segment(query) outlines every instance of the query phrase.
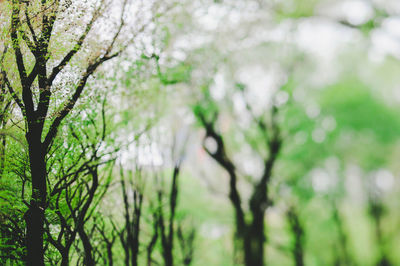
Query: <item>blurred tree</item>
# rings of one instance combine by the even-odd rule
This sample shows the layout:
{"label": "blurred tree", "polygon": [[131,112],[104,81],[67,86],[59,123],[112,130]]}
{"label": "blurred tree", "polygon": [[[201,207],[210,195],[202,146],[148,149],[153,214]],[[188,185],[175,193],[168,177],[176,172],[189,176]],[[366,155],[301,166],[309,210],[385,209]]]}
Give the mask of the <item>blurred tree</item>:
{"label": "blurred tree", "polygon": [[141,180],[140,176],[142,169],[136,169],[135,176],[135,179],[131,171],[129,174],[129,178],[128,182],[129,186],[127,186],[127,181],[124,176],[123,170],[121,170],[121,186],[123,199],[124,209],[124,227],[118,232],[122,246],[124,251],[125,259],[124,261],[127,266],[131,265],[136,266],[138,265],[138,260],[140,240],[141,221],[142,217],[143,195],[143,189],[140,184]]}
{"label": "blurred tree", "polygon": [[[244,263],[249,266],[264,265],[264,258],[265,228],[264,222],[265,212],[270,203],[270,199],[268,195],[268,186],[272,173],[273,166],[277,158],[281,145],[281,140],[276,119],[277,111],[276,106],[272,107],[270,124],[268,127],[264,114],[258,117],[253,113],[251,105],[246,101],[246,106],[247,110],[251,115],[253,126],[261,138],[256,148],[250,143],[249,147],[253,147],[257,151],[262,150],[261,154],[267,154],[263,159],[264,164],[261,177],[259,178],[253,177],[251,180],[253,186],[249,202],[249,213],[246,214],[242,205],[242,197],[237,186],[238,182],[238,175],[237,168],[228,153],[223,134],[217,131],[216,124],[219,114],[218,107],[214,101],[210,97],[208,89],[206,89],[203,101],[194,107],[194,113],[202,126],[206,132],[204,141],[211,140],[215,143],[215,148],[207,147],[206,142],[202,145],[206,151],[229,175],[229,198],[234,209],[235,213],[235,237],[238,244],[237,251],[243,250]],[[237,86],[239,90],[243,91],[245,87]],[[253,141],[249,135],[248,142]]]}
{"label": "blurred tree", "polygon": [[287,217],[293,237],[293,244],[292,251],[294,260],[294,264],[297,266],[303,266],[304,264],[304,246],[305,234],[303,226],[299,219],[299,216],[295,208],[296,207],[291,206],[287,211]]}

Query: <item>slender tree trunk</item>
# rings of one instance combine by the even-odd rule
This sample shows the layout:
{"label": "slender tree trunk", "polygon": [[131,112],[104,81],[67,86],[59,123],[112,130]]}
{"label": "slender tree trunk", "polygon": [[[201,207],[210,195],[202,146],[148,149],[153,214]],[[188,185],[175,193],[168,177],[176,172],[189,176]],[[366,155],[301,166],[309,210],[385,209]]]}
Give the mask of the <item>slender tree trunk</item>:
{"label": "slender tree trunk", "polygon": [[304,230],[299,218],[298,214],[294,207],[293,207],[288,210],[287,216],[294,239],[294,244],[292,248],[292,252],[295,265],[298,266],[303,266],[304,264]]}
{"label": "slender tree trunk", "polygon": [[172,248],[169,244],[168,244],[166,247],[165,251],[164,252],[164,256],[165,266],[173,266]]}
{"label": "slender tree trunk", "polygon": [[246,266],[264,266],[264,244],[265,240],[264,229],[264,216],[263,211],[261,211],[253,217],[253,221],[251,225],[247,226],[246,234],[244,240],[244,257]]}
{"label": "slender tree trunk", "polygon": [[130,253],[129,246],[126,244],[124,245],[123,246],[125,257],[124,256],[125,265],[128,266],[130,265]]}
{"label": "slender tree trunk", "polygon": [[64,252],[61,254],[62,256],[61,266],[69,266],[69,256],[68,252]]}
{"label": "slender tree trunk", "polygon": [[135,230],[133,238],[132,249],[132,266],[136,266],[138,265],[138,261],[139,245],[139,220],[137,220],[135,226]]}
{"label": "slender tree trunk", "polygon": [[153,235],[150,242],[147,247],[147,266],[151,266],[152,264],[152,253],[154,249],[154,247],[158,239],[158,219],[157,214],[153,214]]}
{"label": "slender tree trunk", "polygon": [[93,248],[90,242],[90,240],[86,232],[85,232],[83,227],[78,230],[79,238],[80,236],[81,240],[83,245],[85,255],[84,260],[84,265],[87,266],[93,266],[95,265],[95,261],[93,257]]}
{"label": "slender tree trunk", "polygon": [[26,265],[39,266],[44,265],[44,252],[43,245],[44,223],[44,213],[46,206],[46,197],[47,193],[46,188],[46,171],[45,152],[41,140],[41,135],[39,130],[29,130],[26,137],[29,147],[30,166],[32,179],[32,196],[29,208],[25,214],[26,228],[26,238],[27,256]]}
{"label": "slender tree trunk", "polygon": [[6,137],[4,136],[1,137],[0,152],[0,178],[2,178],[5,166],[6,148]]}
{"label": "slender tree trunk", "polygon": [[113,257],[112,248],[112,244],[107,244],[107,250],[108,262],[108,266],[113,266]]}
{"label": "slender tree trunk", "polygon": [[[6,142],[7,144],[6,136],[4,135],[0,135],[1,144],[0,145],[0,178],[2,178],[5,166],[6,156]],[[0,121],[1,127],[0,129],[5,129],[6,123],[6,116],[7,108],[1,112],[3,112],[4,113],[0,114]],[[5,92],[0,92],[3,93]],[[1,105],[1,101],[0,103]]]}

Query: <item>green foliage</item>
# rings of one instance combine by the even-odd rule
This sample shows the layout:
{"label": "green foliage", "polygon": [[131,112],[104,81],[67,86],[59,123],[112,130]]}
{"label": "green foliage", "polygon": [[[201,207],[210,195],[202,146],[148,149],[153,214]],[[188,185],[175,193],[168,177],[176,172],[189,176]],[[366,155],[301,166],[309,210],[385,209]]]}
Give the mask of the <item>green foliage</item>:
{"label": "green foliage", "polygon": [[306,0],[292,1],[282,2],[280,9],[277,13],[277,16],[279,20],[290,18],[295,18],[293,19],[299,18],[310,17],[314,15],[315,7],[322,1],[316,0]]}
{"label": "green foliage", "polygon": [[192,110],[195,115],[197,119],[201,120],[203,116],[206,122],[207,121],[211,121],[215,120],[218,113],[218,107],[217,103],[213,100],[209,90],[208,86],[204,85],[201,89],[203,99],[202,100],[197,102],[191,106]]}
{"label": "green foliage", "polygon": [[381,100],[376,96],[373,95],[369,88],[358,82],[348,81],[337,85],[327,88],[322,97],[321,101],[327,113],[334,114],[334,115],[341,130],[351,130],[363,132],[367,134],[371,134],[375,139],[383,144],[393,143],[397,138],[400,127],[400,120],[397,114],[398,110],[390,108]]}

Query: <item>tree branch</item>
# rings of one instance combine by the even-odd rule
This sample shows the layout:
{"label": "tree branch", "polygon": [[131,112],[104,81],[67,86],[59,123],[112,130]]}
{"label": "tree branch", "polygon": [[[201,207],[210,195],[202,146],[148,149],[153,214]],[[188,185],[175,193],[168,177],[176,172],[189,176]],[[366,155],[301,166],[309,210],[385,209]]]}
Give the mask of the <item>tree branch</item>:
{"label": "tree branch", "polygon": [[25,9],[25,16],[28,27],[31,33],[33,39],[36,46],[38,46],[38,40],[30,20],[27,9]]}
{"label": "tree branch", "polygon": [[207,121],[203,113],[199,113],[198,116],[206,131],[206,137],[210,137],[216,142],[217,146],[217,150],[214,152],[209,151],[206,147],[204,147],[207,153],[225,169],[228,173],[230,178],[230,182],[229,186],[230,188],[229,197],[234,207],[236,216],[237,224],[237,233],[241,233],[245,227],[245,223],[244,214],[241,204],[241,198],[239,192],[237,188],[237,178],[234,165],[227,155],[226,152],[222,136],[215,131],[213,123]]}
{"label": "tree branch", "polygon": [[[54,0],[54,1],[51,5],[52,8],[50,17],[47,16],[46,12],[43,13],[42,31],[42,35],[39,39],[39,43],[41,51],[47,58],[47,51],[49,43],[50,43],[51,35],[53,29],[54,23],[56,19],[58,6],[59,6],[59,0]],[[46,0],[42,0],[42,6],[44,10],[45,8]]]}
{"label": "tree branch", "polygon": [[34,56],[35,54],[36,56],[36,47],[29,38],[23,29],[19,29],[18,31],[21,35],[23,39]]}
{"label": "tree branch", "polygon": [[82,45],[92,26],[97,17],[96,12],[92,17],[91,21],[88,23],[86,27],[84,32],[78,40],[73,49],[68,52],[67,54],[57,66],[53,68],[52,73],[51,72],[49,79],[48,77],[49,86],[51,86],[55,78],[58,74],[69,62],[76,53],[81,49]]}
{"label": "tree branch", "polygon": [[7,87],[10,94],[13,98],[14,100],[20,108],[24,116],[26,115],[25,107],[22,102],[21,100],[16,94],[9,81],[7,77],[7,75],[5,71],[3,71],[2,74]]}
{"label": "tree branch", "polygon": [[20,23],[19,15],[20,11],[20,7],[19,3],[15,0],[13,2],[11,25],[11,36],[12,46],[14,50],[17,65],[21,83],[23,90],[22,95],[22,99],[25,104],[25,114],[31,118],[33,118],[34,110],[34,106],[33,102],[32,93],[30,86],[27,86],[27,78],[25,66],[23,60],[23,58],[20,47],[20,43],[17,32],[18,32],[17,28]]}
{"label": "tree branch", "polygon": [[59,127],[62,121],[71,111],[75,105],[81,95],[89,77],[90,77],[97,68],[100,65],[106,61],[115,57],[119,54],[117,53],[110,56],[104,56],[99,59],[94,63],[89,65],[85,73],[78,84],[73,95],[67,102],[64,107],[60,112],[58,116],[56,117],[51,125],[49,130],[45,138],[44,143],[45,148],[48,149],[57,133]]}

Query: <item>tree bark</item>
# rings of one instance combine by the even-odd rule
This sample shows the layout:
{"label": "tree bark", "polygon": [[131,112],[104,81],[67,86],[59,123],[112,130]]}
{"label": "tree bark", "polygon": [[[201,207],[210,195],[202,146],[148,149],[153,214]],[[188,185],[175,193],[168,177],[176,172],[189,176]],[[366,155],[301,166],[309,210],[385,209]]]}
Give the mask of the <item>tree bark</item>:
{"label": "tree bark", "polygon": [[69,266],[69,256],[68,252],[63,253],[61,254],[62,256],[61,266]]}
{"label": "tree bark", "polygon": [[112,248],[112,244],[107,244],[107,250],[108,264],[109,266],[113,266],[113,257]]}
{"label": "tree bark", "polygon": [[[292,207],[288,210],[287,215],[292,233],[294,238],[294,244],[292,248],[292,252],[295,265],[298,266],[303,266],[304,264],[304,230],[302,225],[298,214],[295,208],[293,207]],[[351,265],[349,264],[345,263],[347,264],[345,265]]]}
{"label": "tree bark", "polygon": [[95,261],[92,254],[93,252],[93,248],[91,244],[90,240],[87,234],[84,229],[85,228],[80,228],[78,231],[79,236],[81,239],[83,246],[85,255],[84,260],[84,265],[87,266],[93,266],[95,265]]}
{"label": "tree bark", "polygon": [[44,223],[44,211],[46,208],[46,197],[47,193],[46,188],[46,173],[45,150],[41,142],[41,132],[33,127],[31,125],[31,128],[26,135],[26,137],[29,147],[30,168],[32,180],[32,195],[30,205],[25,215],[26,227],[27,228],[26,235],[26,242],[27,252],[26,263],[27,265],[38,266],[44,265],[44,252],[43,245]]}

